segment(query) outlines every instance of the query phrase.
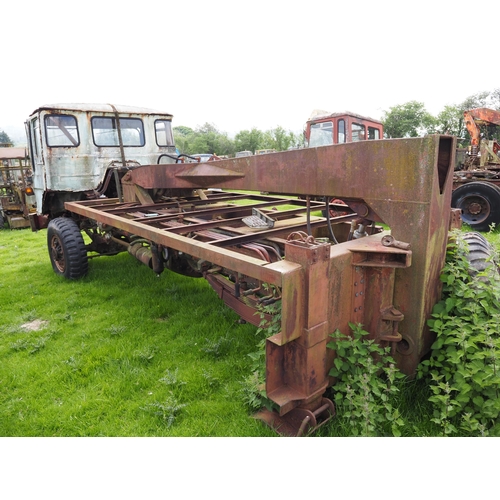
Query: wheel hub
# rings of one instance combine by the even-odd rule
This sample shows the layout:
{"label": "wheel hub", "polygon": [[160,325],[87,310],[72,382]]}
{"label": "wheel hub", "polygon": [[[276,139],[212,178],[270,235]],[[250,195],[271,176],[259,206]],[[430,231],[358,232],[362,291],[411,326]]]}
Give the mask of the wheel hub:
{"label": "wheel hub", "polygon": [[475,202],[474,202],[470,204],[468,208],[469,213],[476,215],[480,213],[482,209],[481,205],[479,203]]}
{"label": "wheel hub", "polygon": [[65,263],[64,259],[63,250],[60,241],[56,238],[52,238],[51,243],[51,252],[53,260],[57,267],[60,272],[63,273],[65,269]]}

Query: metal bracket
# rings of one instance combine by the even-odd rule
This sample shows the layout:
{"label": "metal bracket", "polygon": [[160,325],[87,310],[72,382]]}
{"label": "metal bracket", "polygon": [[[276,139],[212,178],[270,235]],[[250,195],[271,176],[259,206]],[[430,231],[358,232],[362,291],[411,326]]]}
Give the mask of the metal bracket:
{"label": "metal bracket", "polygon": [[249,227],[258,229],[263,228],[270,229],[274,227],[275,220],[270,217],[261,211],[256,208],[252,208],[252,216],[249,216],[242,219],[243,222]]}

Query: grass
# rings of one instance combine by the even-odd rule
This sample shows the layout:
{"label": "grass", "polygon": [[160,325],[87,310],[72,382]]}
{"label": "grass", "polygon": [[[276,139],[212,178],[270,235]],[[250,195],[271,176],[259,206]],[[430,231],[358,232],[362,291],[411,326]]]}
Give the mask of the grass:
{"label": "grass", "polygon": [[[23,231],[0,231],[0,258],[2,273],[0,288],[0,436],[272,436],[271,431],[252,418],[242,401],[242,382],[250,367],[248,353],[254,351],[258,340],[255,327],[237,322],[239,317],[224,305],[204,280],[188,278],[167,272],[158,278],[147,268],[126,254],[91,260],[89,276],[76,282],[60,279],[52,270],[46,249],[46,231],[35,232]],[[36,330],[30,330],[30,326],[42,326]]]}
{"label": "grass", "polygon": [[[248,355],[255,351],[259,339],[254,326],[239,323],[237,315],[224,305],[204,280],[184,277],[167,271],[159,278],[127,254],[91,260],[89,275],[80,281],[68,281],[57,276],[52,270],[46,248],[46,231],[33,232],[26,230],[0,231],[0,436],[275,436],[274,432],[252,417],[243,396],[243,381],[250,373],[251,360]],[[400,395],[400,410],[405,420],[403,435],[412,436],[439,435],[430,420],[427,388],[418,382],[408,382]],[[334,420],[318,431],[317,436],[349,436],[349,429],[343,428],[340,420]],[[497,232],[486,236],[499,248],[500,236]]]}

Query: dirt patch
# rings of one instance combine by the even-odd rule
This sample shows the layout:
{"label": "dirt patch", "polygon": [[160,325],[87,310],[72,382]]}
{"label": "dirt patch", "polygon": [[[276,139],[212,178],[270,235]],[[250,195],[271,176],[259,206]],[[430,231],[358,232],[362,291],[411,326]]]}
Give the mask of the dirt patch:
{"label": "dirt patch", "polygon": [[37,320],[32,321],[24,324],[20,326],[21,329],[25,331],[36,331],[40,330],[44,328],[48,325],[48,321],[42,320],[37,319]]}

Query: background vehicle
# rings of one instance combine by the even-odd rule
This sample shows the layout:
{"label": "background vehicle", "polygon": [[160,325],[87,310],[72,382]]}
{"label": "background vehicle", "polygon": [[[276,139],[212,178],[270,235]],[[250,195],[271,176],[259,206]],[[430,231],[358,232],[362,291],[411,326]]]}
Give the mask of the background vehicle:
{"label": "background vehicle", "polygon": [[25,148],[5,147],[0,147],[0,230],[6,222],[11,229],[24,228],[30,226],[29,214],[35,212],[35,201],[32,188],[32,172],[26,149]]}
{"label": "background vehicle", "polygon": [[274,149],[262,149],[260,150],[256,150],[255,153],[256,155],[263,154],[273,153],[277,151]]}
{"label": "background vehicle", "polygon": [[[336,113],[329,113],[325,111],[315,110],[307,121],[304,132],[305,142],[306,147],[313,147],[362,141],[366,139],[370,140],[383,139],[383,126],[382,122],[350,112]],[[344,202],[337,196],[333,196],[330,200],[330,215],[333,217],[346,214],[346,207]],[[326,209],[322,213],[326,217]]]}
{"label": "background vehicle", "polygon": [[499,143],[500,133],[500,112],[486,108],[477,108],[464,112],[465,124],[471,138],[471,144],[463,156],[463,160],[454,173],[454,190],[452,196],[452,206],[462,210],[462,220],[476,230],[481,231],[487,231],[492,224],[496,225],[500,224],[500,147]]}
{"label": "background vehicle", "polygon": [[186,155],[188,159],[194,159],[199,162],[207,162],[207,161],[220,159],[222,158],[214,154],[194,154],[192,155]]}
{"label": "background vehicle", "polygon": [[251,156],[254,154],[250,151],[238,151],[240,152],[236,152],[235,155],[236,158],[243,157]]}
{"label": "background vehicle", "polygon": [[58,104],[41,106],[32,113],[26,123],[26,128],[33,173],[33,184],[38,212],[33,217],[33,228],[45,228],[49,220],[65,213],[64,203],[68,201],[85,200],[103,197],[116,197],[123,200],[120,180],[126,172],[142,164],[172,163],[178,161],[171,128],[172,115],[149,109],[105,104]]}
{"label": "background vehicle", "polygon": [[314,110],[307,122],[304,133],[307,147],[313,147],[354,142],[365,140],[383,139],[383,125],[380,121],[349,112],[339,113],[329,113],[325,111]]}

